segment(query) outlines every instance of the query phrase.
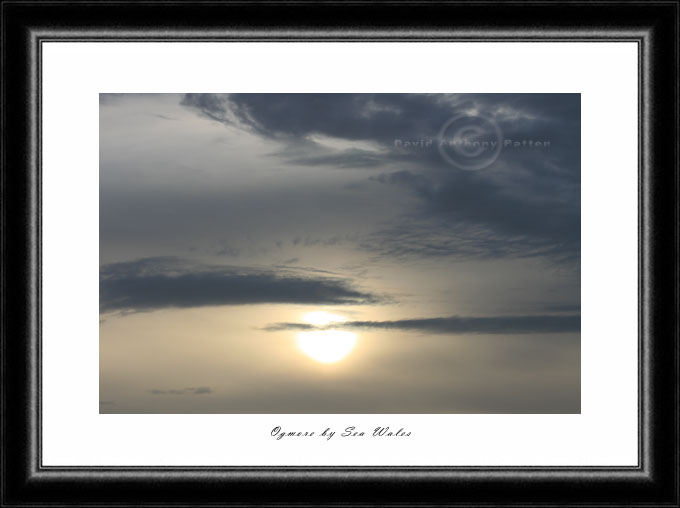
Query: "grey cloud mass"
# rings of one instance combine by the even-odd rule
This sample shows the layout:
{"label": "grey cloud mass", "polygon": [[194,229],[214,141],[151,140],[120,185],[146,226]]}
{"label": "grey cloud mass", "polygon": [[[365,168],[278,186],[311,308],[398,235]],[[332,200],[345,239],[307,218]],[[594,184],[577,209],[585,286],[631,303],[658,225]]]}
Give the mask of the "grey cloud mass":
{"label": "grey cloud mass", "polygon": [[352,287],[349,282],[335,278],[307,277],[241,268],[194,265],[175,258],[149,258],[103,266],[100,271],[100,312],[123,311],[145,311],[163,308],[182,308],[207,306],[273,303],[325,304],[355,304],[376,301],[375,297]]}
{"label": "grey cloud mass", "polygon": [[[575,94],[339,94],[186,94],[181,101],[185,106],[217,121],[244,129],[286,145],[280,156],[287,162],[302,165],[329,165],[340,168],[364,169],[379,173],[354,184],[352,188],[366,187],[371,182],[399,187],[416,198],[417,205],[363,240],[360,246],[381,255],[404,257],[542,257],[554,262],[575,264],[580,255],[580,96]],[[549,142],[549,149],[504,148],[498,160],[483,172],[462,171],[448,165],[435,149],[395,147],[395,141],[435,140],[443,124],[451,117],[465,113],[486,115],[498,125],[506,141],[541,140]],[[341,141],[344,145],[369,144],[378,148],[374,151],[359,148],[323,149],[318,141],[319,136]],[[297,155],[286,158],[287,151]]]}

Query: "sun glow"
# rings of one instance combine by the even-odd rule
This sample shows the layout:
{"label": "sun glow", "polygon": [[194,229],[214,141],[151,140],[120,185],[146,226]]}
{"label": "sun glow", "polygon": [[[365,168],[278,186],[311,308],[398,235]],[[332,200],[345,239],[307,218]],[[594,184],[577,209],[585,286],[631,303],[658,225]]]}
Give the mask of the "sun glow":
{"label": "sun glow", "polygon": [[321,331],[300,332],[297,337],[297,342],[299,347],[305,354],[322,363],[334,363],[342,359],[350,353],[356,343],[357,337],[354,333],[345,331],[335,330],[319,330]]}
{"label": "sun glow", "polygon": [[332,323],[337,323],[347,321],[344,317],[339,315],[324,311],[317,311],[308,313],[303,316],[303,320],[308,323],[317,326],[324,326],[328,325]]}
{"label": "sun glow", "polygon": [[[298,347],[307,355],[317,361],[324,363],[334,363],[342,359],[348,355],[355,346],[357,339],[356,334],[346,331],[329,329],[327,330],[318,330],[298,333],[297,338]],[[333,323],[338,323],[346,321],[344,317],[324,311],[306,313],[303,319],[308,323],[317,326],[327,326]]]}

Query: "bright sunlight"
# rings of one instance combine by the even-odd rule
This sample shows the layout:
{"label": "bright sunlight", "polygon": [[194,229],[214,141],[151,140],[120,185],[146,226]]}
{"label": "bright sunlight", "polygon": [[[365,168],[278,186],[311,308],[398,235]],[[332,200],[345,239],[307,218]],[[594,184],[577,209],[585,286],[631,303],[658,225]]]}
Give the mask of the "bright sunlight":
{"label": "bright sunlight", "polygon": [[[356,334],[346,331],[330,329],[328,330],[320,330],[298,333],[297,339],[298,347],[307,355],[317,361],[323,363],[335,363],[347,356],[355,346],[357,339]],[[303,319],[308,323],[317,326],[327,326],[333,323],[338,323],[346,321],[344,317],[324,311],[306,313]]]}

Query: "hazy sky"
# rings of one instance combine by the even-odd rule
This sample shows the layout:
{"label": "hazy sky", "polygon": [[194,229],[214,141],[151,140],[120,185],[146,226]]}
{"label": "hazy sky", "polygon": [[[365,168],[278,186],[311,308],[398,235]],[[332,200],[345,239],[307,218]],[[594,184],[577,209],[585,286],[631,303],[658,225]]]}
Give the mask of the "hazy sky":
{"label": "hazy sky", "polygon": [[105,94],[100,95],[100,412],[109,413],[580,413],[580,95],[572,94]]}

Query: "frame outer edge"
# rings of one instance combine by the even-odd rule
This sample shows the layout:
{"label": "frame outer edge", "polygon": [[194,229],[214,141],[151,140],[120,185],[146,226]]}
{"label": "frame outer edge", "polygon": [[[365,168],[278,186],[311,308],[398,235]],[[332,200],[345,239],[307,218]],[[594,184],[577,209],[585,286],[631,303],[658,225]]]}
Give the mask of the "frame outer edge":
{"label": "frame outer edge", "polygon": [[[7,440],[9,427],[17,440],[17,432],[25,442],[22,482],[19,490],[12,486],[14,502],[35,504],[27,499],[43,490],[39,487],[55,482],[84,480],[89,475],[84,471],[59,472],[40,469],[40,379],[41,289],[40,285],[41,261],[41,166],[40,155],[41,104],[41,37],[37,31],[24,25],[24,41],[27,57],[25,94],[13,101],[12,111],[25,108],[26,118],[23,128],[26,136],[25,153],[18,155],[19,148],[8,148],[10,137],[6,129],[8,102],[6,83],[10,78],[3,78],[3,116],[2,225],[2,259],[3,409],[7,407],[7,343],[12,339],[4,323],[4,318],[22,309],[17,301],[10,302],[7,297],[9,285],[16,289],[19,279],[23,279],[27,315],[24,324],[26,342],[20,346],[13,344],[11,352],[20,347],[25,355],[27,370],[24,379],[26,391],[24,413],[28,427],[20,430],[14,425],[7,425],[3,415],[2,436],[3,445]],[[643,399],[641,404],[642,466],[640,474],[623,474],[644,489],[658,489],[662,465],[656,452],[661,443],[653,423],[657,414],[655,394],[660,390],[650,362],[643,360],[654,352],[654,337],[643,332],[653,332],[656,328],[654,315],[643,306],[641,317],[642,357],[641,382]],[[641,169],[650,172],[655,163],[654,155],[660,136],[651,121],[657,115],[651,114],[663,107],[654,91],[665,85],[655,81],[655,70],[663,59],[653,30],[648,30],[643,38],[641,65],[641,107],[648,115],[641,115]],[[678,81],[676,68],[673,95],[676,104],[672,114],[675,121],[675,158],[674,185],[672,189],[674,238],[670,260],[676,263],[673,279],[675,312],[674,318],[675,370],[673,376],[677,382],[678,356],[678,251],[678,193],[677,138],[678,104],[677,91]],[[658,219],[652,212],[654,206],[645,199],[656,184],[653,175],[641,179],[641,212],[648,218],[640,220],[642,259],[649,260],[651,245],[660,242]],[[7,229],[13,230],[16,239],[20,237],[18,217],[20,213],[25,228],[23,238],[26,257],[22,265],[13,248],[11,256],[8,247]],[[654,266],[641,265],[641,293],[644,301],[654,300]],[[8,457],[3,449],[2,506],[8,499]],[[23,178],[26,193],[25,197],[10,196],[7,185]],[[5,59],[8,18],[6,14],[7,3],[3,1],[3,71],[8,75]],[[13,163],[23,158],[26,171],[22,176],[18,165],[8,172],[7,152],[14,153]],[[675,473],[678,473],[677,438],[677,385],[674,392],[676,433],[675,438]],[[677,18],[678,2],[663,2],[675,6],[674,56],[677,57],[678,29]],[[676,478],[674,499],[656,500],[664,505],[678,507],[678,487]],[[11,220],[8,213],[8,202],[16,206],[17,200],[27,206],[19,212],[13,208]],[[175,476],[172,471],[159,471],[159,475],[167,480]],[[15,378],[20,366],[10,368]],[[15,480],[20,476],[14,471],[10,476]],[[12,60],[15,70],[19,59]],[[664,233],[669,233],[669,227],[663,226]],[[597,482],[599,473],[590,478]],[[192,476],[194,480],[199,480],[201,474]],[[14,385],[10,390],[25,388]],[[129,476],[121,471],[119,478]],[[9,266],[17,272],[9,273]],[[134,471],[127,471],[134,477]]]}

